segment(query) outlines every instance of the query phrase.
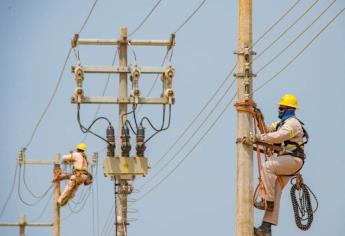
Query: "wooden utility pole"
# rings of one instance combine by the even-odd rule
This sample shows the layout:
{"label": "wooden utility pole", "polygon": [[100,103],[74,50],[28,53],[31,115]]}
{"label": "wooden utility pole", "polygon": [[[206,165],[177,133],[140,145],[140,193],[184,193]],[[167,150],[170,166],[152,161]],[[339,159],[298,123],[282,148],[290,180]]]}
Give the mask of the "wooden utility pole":
{"label": "wooden utility pole", "polygon": [[[251,146],[247,146],[240,142],[241,143],[237,143],[237,183],[236,206],[236,236],[249,236],[253,235],[253,163],[253,154]],[[237,63],[237,71],[236,75],[237,83],[237,102],[247,101],[252,99],[252,40],[252,0],[238,0],[238,40]],[[252,131],[253,126],[251,114],[247,112],[237,112],[237,137],[241,138],[245,136],[249,136],[250,131]]]}

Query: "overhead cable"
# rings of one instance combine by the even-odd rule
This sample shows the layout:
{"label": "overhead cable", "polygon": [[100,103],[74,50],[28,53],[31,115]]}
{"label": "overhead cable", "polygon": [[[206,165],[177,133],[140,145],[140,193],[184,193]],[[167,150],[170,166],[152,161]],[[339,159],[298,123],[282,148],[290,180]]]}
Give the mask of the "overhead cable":
{"label": "overhead cable", "polygon": [[192,14],[188,16],[190,17],[187,17],[185,21],[175,30],[174,34],[175,34],[183,28],[185,24],[187,24],[191,19],[199,10],[204,4],[206,1],[207,0],[203,0],[198,6],[192,13]]}
{"label": "overhead cable", "polygon": [[[26,149],[31,143],[43,118],[44,118],[52,102],[55,97],[57,91],[59,87],[65,70],[67,63],[72,51],[72,47],[70,47],[64,62],[62,69],[61,69],[59,77],[52,94],[48,102],[36,124],[29,140],[25,146]],[[79,35],[82,32],[86,25],[93,11],[98,0],[95,0],[95,1],[90,10],[79,31]]]}
{"label": "overhead cable", "polygon": [[29,206],[31,207],[36,205],[40,203],[43,199],[49,192],[53,187],[53,184],[50,185],[47,190],[43,193],[42,197],[37,199],[33,202],[29,202],[25,200],[24,199],[21,192],[21,180],[22,176],[21,171],[21,165],[19,165],[19,169],[18,184],[18,188],[17,190],[20,201],[27,206]]}
{"label": "overhead cable", "polygon": [[310,6],[288,27],[274,40],[257,55],[253,60],[254,61],[258,59],[260,57],[269,49],[278,41],[294,26],[312,9],[320,0],[315,0]]}
{"label": "overhead cable", "polygon": [[258,39],[254,42],[252,47],[253,47],[267,35],[274,27],[290,13],[298,4],[299,2],[300,4],[301,0],[297,0],[282,16],[263,33]]}
{"label": "overhead cable", "polygon": [[274,61],[280,56],[292,45],[307,31],[323,16],[336,1],[337,0],[333,0],[316,18],[296,37],[284,48],[275,56],[270,60],[256,72],[258,74]]}
{"label": "overhead cable", "polygon": [[323,33],[325,29],[326,29],[343,13],[345,9],[345,7],[344,7],[318,32],[302,49],[298,54],[294,57],[282,68],[275,74],[265,82],[258,87],[253,91],[253,94],[260,90],[270,82],[276,78],[281,73],[298,58],[314,41]]}
{"label": "overhead cable", "polygon": [[[33,197],[37,199],[41,199],[45,197],[46,193],[46,191],[44,192],[40,195],[36,194],[31,190],[26,181],[26,165],[24,165],[23,168],[23,182],[26,189],[31,195]],[[47,187],[49,188],[52,186]]]}
{"label": "overhead cable", "polygon": [[99,0],[95,0],[88,14],[81,27],[78,34],[80,34],[84,29],[94,9],[98,1]]}
{"label": "overhead cable", "polygon": [[60,85],[67,63],[72,51],[72,48],[70,48],[65,59],[62,69],[61,69],[59,77],[52,94],[50,98],[49,99],[48,103],[44,109],[41,115],[36,124],[29,140],[25,146],[26,149],[31,143],[35,135],[40,124],[47,112],[52,102],[55,97],[57,91]]}
{"label": "overhead cable", "polygon": [[195,149],[200,143],[207,135],[210,131],[224,114],[229,108],[232,104],[237,94],[236,92],[234,95],[226,105],[224,108],[214,121],[209,127],[198,140],[189,151],[188,153],[184,155],[184,156],[170,172],[166,175],[156,184],[152,187],[145,193],[137,199],[139,201],[146,197],[148,195],[167,179],[168,177],[172,175],[175,170],[184,162]]}
{"label": "overhead cable", "polygon": [[43,216],[46,211],[47,211],[49,204],[52,200],[53,198],[54,192],[52,192],[49,198],[48,197],[45,205],[42,209],[40,213],[37,217],[32,220],[33,223],[34,221],[34,223],[39,221]]}
{"label": "overhead cable", "polygon": [[176,138],[174,142],[162,156],[159,160],[152,165],[152,169],[153,168],[159,164],[170,152],[182,138],[196,121],[204,112],[206,109],[216,96],[223,87],[224,85],[232,75],[236,67],[236,65],[235,65],[223,80],[218,87],[198,113],[194,117],[184,130],[182,132],[179,136],[180,137]]}
{"label": "overhead cable", "polygon": [[191,141],[193,138],[200,130],[205,124],[221,103],[226,96],[230,91],[235,82],[235,78],[230,84],[225,91],[220,97],[213,108],[212,109],[207,115],[204,119],[195,130],[187,140],[170,159],[170,160],[163,165],[151,178],[138,188],[140,189],[147,185],[150,182],[156,177],[172,162]]}
{"label": "overhead cable", "polygon": [[161,2],[163,0],[158,0],[150,11],[141,22],[131,33],[129,33],[128,37],[129,35],[129,37],[135,34],[144,24],[152,14],[154,11],[158,6]]}
{"label": "overhead cable", "polygon": [[2,208],[0,214],[0,216],[1,218],[8,204],[9,200],[10,200],[14,190],[16,181],[17,174],[18,168],[18,164],[16,164],[16,166],[13,178],[12,183],[11,189],[5,202]]}

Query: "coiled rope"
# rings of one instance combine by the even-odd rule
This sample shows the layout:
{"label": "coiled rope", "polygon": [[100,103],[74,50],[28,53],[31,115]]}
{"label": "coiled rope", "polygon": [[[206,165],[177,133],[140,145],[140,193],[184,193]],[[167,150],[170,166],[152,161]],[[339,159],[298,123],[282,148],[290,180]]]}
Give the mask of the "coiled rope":
{"label": "coiled rope", "polygon": [[[294,212],[295,222],[298,228],[304,231],[308,230],[310,228],[313,221],[314,215],[318,208],[318,201],[315,194],[312,191],[305,183],[304,185],[301,175],[298,174],[297,177],[293,177],[290,181],[292,185],[290,192],[293,210]],[[313,209],[310,194],[312,195],[316,203],[316,207],[314,211]],[[292,181],[295,180],[295,183]]]}

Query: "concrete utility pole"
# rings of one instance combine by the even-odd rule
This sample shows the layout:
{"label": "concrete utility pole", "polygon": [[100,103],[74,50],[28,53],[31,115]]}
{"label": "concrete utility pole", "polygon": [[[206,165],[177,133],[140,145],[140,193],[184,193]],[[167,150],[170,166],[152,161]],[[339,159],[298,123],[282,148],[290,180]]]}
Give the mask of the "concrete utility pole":
{"label": "concrete utility pole", "polygon": [[20,214],[19,223],[0,223],[0,227],[19,227],[19,236],[25,236],[25,228],[28,227],[52,227],[53,225],[54,224],[36,223],[27,223],[25,215],[21,215]]}
{"label": "concrete utility pole", "polygon": [[[125,123],[127,119],[127,106],[132,105],[135,107],[140,104],[163,105],[170,105],[174,104],[174,93],[172,89],[172,80],[174,76],[174,68],[170,65],[162,67],[149,67],[134,65],[128,66],[127,57],[127,52],[128,46],[165,46],[170,50],[175,44],[175,35],[171,35],[170,40],[129,40],[127,37],[127,27],[120,27],[120,36],[118,40],[110,39],[80,39],[77,34],[72,41],[72,47],[77,47],[77,45],[117,45],[119,52],[119,66],[85,66],[79,65],[72,67],[75,77],[77,87],[71,101],[77,104],[119,104],[118,129],[119,136],[116,140],[114,129],[110,123],[107,129],[107,134],[108,150],[104,162],[104,174],[111,177],[115,184],[115,198],[116,204],[115,215],[116,236],[127,236],[127,229],[128,221],[127,217],[128,209],[128,196],[133,190],[131,182],[137,176],[143,176],[147,175],[149,166],[147,157],[145,157],[144,152],[146,148],[145,143],[145,129],[140,124],[136,129],[136,154],[131,156],[130,153],[131,149],[130,138]],[[119,92],[118,97],[108,97],[84,96],[83,82],[85,73],[119,73]],[[141,74],[159,74],[163,85],[163,89],[161,97],[155,98],[146,98],[141,96],[139,85]],[[132,86],[131,93],[128,95],[128,73],[130,76],[130,81]],[[115,141],[119,151],[115,154]]]}
{"label": "concrete utility pole", "polygon": [[[128,180],[119,178],[115,180],[115,188],[116,190],[116,185],[119,186],[116,195],[116,223],[116,236],[127,236],[127,207],[128,203],[127,199],[129,194],[132,192],[127,188],[128,184]],[[128,43],[127,38],[127,27],[120,27],[120,43],[118,47],[119,49],[119,65],[123,67],[127,67],[127,47]],[[127,77],[127,73],[120,72],[119,75],[119,99],[127,98],[128,94]],[[119,116],[118,120],[119,124],[119,132],[123,132],[122,131],[124,127],[123,121],[127,120],[127,104],[119,104]],[[124,139],[120,137],[118,147],[125,147]],[[120,152],[119,156],[122,157],[123,152]]]}
{"label": "concrete utility pole", "polygon": [[[241,143],[237,143],[237,188],[236,231],[236,236],[249,236],[253,235],[253,156],[252,147],[247,146],[240,142]],[[238,89],[237,92],[237,102],[241,102],[252,99],[252,35],[252,0],[238,0],[238,40],[237,63],[237,71],[236,76]],[[237,112],[237,137],[241,138],[248,135],[253,129],[252,115],[247,112]]]}
{"label": "concrete utility pole", "polygon": [[[58,201],[58,199],[61,194],[61,186],[60,181],[55,181],[54,184],[54,192],[53,211],[53,236],[60,236],[60,206],[57,201]],[[55,163],[53,173],[54,171],[54,178],[59,178],[61,175],[61,167],[59,163]]]}

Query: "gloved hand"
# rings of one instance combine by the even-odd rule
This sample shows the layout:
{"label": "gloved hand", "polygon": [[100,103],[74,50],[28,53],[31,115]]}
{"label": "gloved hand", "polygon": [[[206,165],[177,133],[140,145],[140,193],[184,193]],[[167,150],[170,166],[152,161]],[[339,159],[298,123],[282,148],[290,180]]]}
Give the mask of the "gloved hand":
{"label": "gloved hand", "polygon": [[247,145],[252,146],[255,142],[260,141],[261,141],[261,135],[259,134],[255,134],[255,135],[251,132],[250,131],[249,137],[244,137],[242,138],[242,142]]}

